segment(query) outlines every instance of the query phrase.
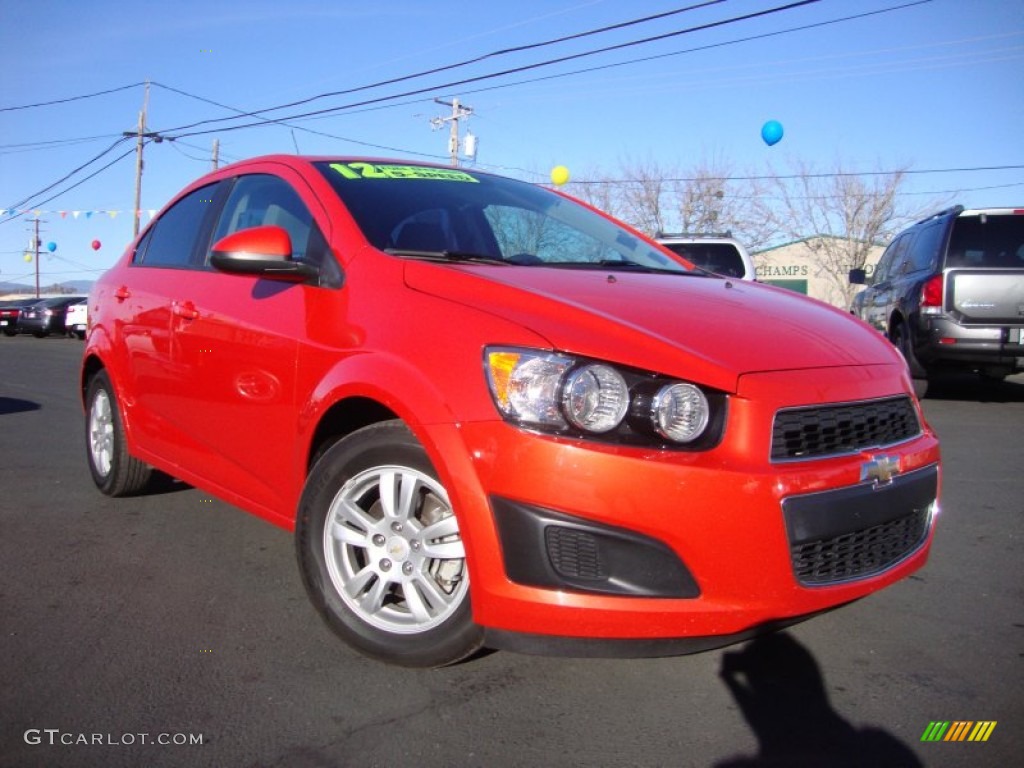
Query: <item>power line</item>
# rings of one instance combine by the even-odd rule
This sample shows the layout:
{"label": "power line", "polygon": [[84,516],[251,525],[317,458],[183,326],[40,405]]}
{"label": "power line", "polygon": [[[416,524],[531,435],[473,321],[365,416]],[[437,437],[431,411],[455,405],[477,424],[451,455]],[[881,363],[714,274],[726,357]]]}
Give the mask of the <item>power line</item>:
{"label": "power line", "polygon": [[[770,15],[816,3],[822,0],[796,0],[788,4],[670,32],[569,55],[464,79],[435,85],[339,106],[301,113],[283,118],[289,120],[334,112],[452,88],[588,57],[595,55],[637,46]],[[222,130],[235,130],[258,126],[262,123],[249,123],[216,129],[180,133],[179,136],[201,135]],[[237,118],[217,118],[165,129],[167,133],[175,132],[216,122],[222,122]],[[930,2],[933,0],[917,0],[913,5]],[[260,113],[284,107],[261,109]],[[255,112],[240,116],[255,116]],[[320,97],[311,97],[308,102]]]}
{"label": "power line", "polygon": [[[284,127],[297,129],[307,133],[371,148],[408,155],[412,155],[434,159],[444,159],[442,155],[421,152],[377,144],[321,131],[288,122],[289,118],[270,118],[258,117],[264,125],[274,124]],[[154,81],[153,85],[186,97],[192,98],[237,113],[239,117],[253,114],[243,110]]]}
{"label": "power line", "polygon": [[0,107],[0,112],[15,111],[60,104],[92,98],[117,92],[144,85],[142,82],[138,82],[123,86],[96,92],[54,100],[24,105],[5,107]]}
{"label": "power line", "polygon": [[[127,151],[89,175],[61,191],[43,200],[34,203],[33,206],[36,207],[43,205],[61,196],[83,184],[101,173],[120,161],[134,153],[137,149],[133,148]],[[19,212],[0,219],[1,224],[20,218],[25,212]],[[11,210],[22,207],[23,203],[16,206],[12,206]],[[50,189],[60,182],[58,181],[51,185],[46,189]],[[75,172],[64,177],[66,179]],[[25,200],[31,200],[34,195]],[[44,190],[36,194],[43,194]]]}
{"label": "power line", "polygon": [[533,83],[549,81],[582,74],[607,70],[638,63],[642,63],[744,43],[822,27],[905,9],[933,1],[931,0],[915,0],[904,4],[805,25],[739,38],[732,40],[698,46],[672,52],[637,58],[549,75],[473,89],[464,90],[463,94],[475,94]]}
{"label": "power line", "polygon": [[72,176],[83,170],[90,165],[98,161],[121,143],[127,140],[123,137],[119,137],[113,143],[100,153],[94,157],[71,171],[61,178],[40,190],[24,198],[8,208],[20,208],[37,196],[44,194]]}
{"label": "power line", "polygon": [[882,176],[900,174],[910,175],[1015,170],[1024,169],[1024,163],[1014,165],[986,166],[928,169],[903,169],[883,171],[865,171],[779,174],[681,177],[664,177],[656,179],[631,179],[625,178],[615,179],[573,180],[571,184],[586,185],[598,185],[632,183],[647,181],[670,182],[706,182],[772,180],[789,180],[807,178],[824,178]]}
{"label": "power line", "polygon": [[[526,51],[598,34],[672,16],[725,2],[727,0],[708,0],[700,3],[595,29],[569,35],[549,40],[502,49],[458,62],[372,83],[341,90],[323,93],[295,101],[243,113],[240,117],[255,117],[264,113],[298,106],[322,99],[365,91],[455,69],[513,53]],[[224,122],[235,118],[214,118],[168,129],[173,132],[216,122]],[[803,4],[817,2],[821,0],[804,0]]]}

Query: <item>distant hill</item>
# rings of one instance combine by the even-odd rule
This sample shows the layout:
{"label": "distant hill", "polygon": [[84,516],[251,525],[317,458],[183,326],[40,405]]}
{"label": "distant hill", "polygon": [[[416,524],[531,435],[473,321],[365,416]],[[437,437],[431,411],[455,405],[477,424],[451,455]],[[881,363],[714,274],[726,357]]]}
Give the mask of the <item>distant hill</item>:
{"label": "distant hill", "polygon": [[[72,280],[57,284],[51,283],[40,283],[40,293],[46,294],[65,293],[87,295],[95,281],[89,280]],[[0,282],[0,296],[15,294],[34,295],[35,291],[34,284],[7,282]]]}

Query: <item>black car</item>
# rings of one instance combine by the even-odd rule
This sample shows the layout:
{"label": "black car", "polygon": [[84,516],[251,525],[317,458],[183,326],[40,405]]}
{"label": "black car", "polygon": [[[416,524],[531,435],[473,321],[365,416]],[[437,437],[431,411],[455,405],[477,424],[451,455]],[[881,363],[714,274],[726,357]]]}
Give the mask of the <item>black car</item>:
{"label": "black car", "polygon": [[41,301],[41,299],[34,297],[27,298],[9,299],[0,300],[0,331],[7,336],[14,336],[18,333],[17,326],[18,319],[22,310],[26,307]]}
{"label": "black car", "polygon": [[[886,335],[903,353],[915,382],[915,390],[923,397],[929,379],[946,370],[969,370],[996,381],[1024,369],[1024,207],[969,210],[957,206],[932,215],[901,232],[883,253],[869,285],[854,301],[852,311]],[[856,284],[866,283],[864,270],[852,270],[849,279]]]}
{"label": "black car", "polygon": [[65,331],[65,313],[68,306],[80,301],[85,297],[78,295],[73,296],[63,296],[45,299],[22,309],[18,317],[17,328],[17,333],[30,333],[39,338],[55,333],[63,335]]}

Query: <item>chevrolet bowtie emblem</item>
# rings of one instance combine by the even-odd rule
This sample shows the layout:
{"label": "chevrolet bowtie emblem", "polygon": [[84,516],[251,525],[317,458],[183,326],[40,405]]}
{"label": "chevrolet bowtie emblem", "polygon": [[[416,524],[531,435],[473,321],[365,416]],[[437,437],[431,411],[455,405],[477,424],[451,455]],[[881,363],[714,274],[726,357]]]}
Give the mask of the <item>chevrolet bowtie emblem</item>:
{"label": "chevrolet bowtie emblem", "polygon": [[899,473],[900,469],[899,456],[891,456],[882,455],[874,457],[861,465],[861,481],[872,480],[876,486],[892,483],[893,476]]}

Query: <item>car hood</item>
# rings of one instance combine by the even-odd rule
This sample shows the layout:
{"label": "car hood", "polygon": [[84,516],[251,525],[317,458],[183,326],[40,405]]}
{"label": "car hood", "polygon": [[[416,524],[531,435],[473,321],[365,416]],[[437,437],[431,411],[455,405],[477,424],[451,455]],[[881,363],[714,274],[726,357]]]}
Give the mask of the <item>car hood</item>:
{"label": "car hood", "polygon": [[489,312],[516,323],[546,338],[553,348],[693,380],[728,391],[734,391],[739,376],[748,373],[846,366],[902,364],[898,354],[876,331],[844,312],[786,290],[739,280],[732,281],[689,274],[669,275],[558,268],[474,265],[442,265],[426,262],[408,262],[404,277],[409,288]]}

